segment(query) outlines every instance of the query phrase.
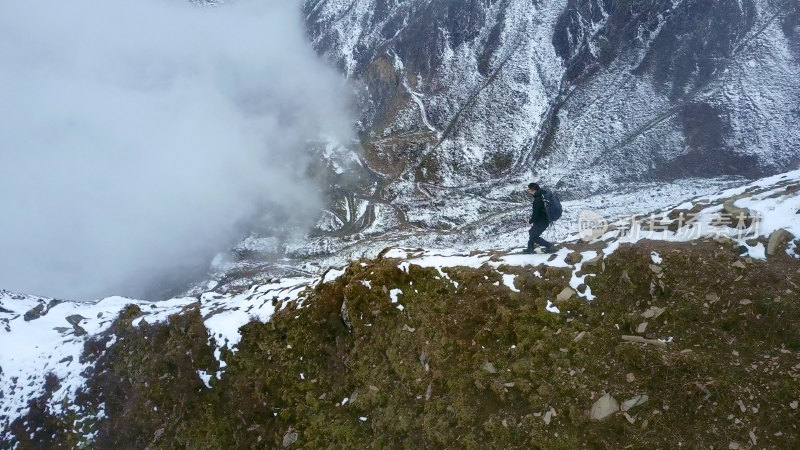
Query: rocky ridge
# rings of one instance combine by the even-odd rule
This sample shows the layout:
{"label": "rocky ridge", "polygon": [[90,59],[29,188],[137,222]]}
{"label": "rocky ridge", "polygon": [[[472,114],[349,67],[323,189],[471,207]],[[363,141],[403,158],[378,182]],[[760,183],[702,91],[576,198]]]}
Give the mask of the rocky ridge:
{"label": "rocky ridge", "polygon": [[[497,354],[487,361],[468,335],[499,352],[498,341],[517,348],[568,355],[576,345],[614,345],[618,360],[558,365],[572,376],[605,367],[629,371],[625,349],[635,348],[661,358],[688,358],[712,341],[716,352],[731,345],[723,336],[747,342],[753,359],[740,370],[762,369],[761,353],[779,358],[781,370],[774,373],[770,360],[763,370],[791,378],[800,343],[790,340],[795,326],[798,287],[797,216],[800,205],[800,172],[768,178],[709,198],[697,199],[597,231],[594,242],[568,238],[554,254],[519,255],[501,251],[463,252],[389,248],[375,260],[357,261],[319,277],[283,279],[243,288],[221,286],[200,295],[154,303],[114,297],[91,303],[77,303],[2,292],[0,299],[0,333],[7,349],[0,358],[0,384],[4,441],[20,446],[51,445],[55,442],[98,442],[124,444],[162,442],[199,429],[160,431],[148,427],[162,420],[157,412],[172,409],[193,396],[216,403],[229,395],[254,395],[232,389],[263,369],[284,380],[285,368],[272,373],[264,363],[275,356],[298,371],[295,382],[281,381],[281,388],[292,392],[318,377],[334,376],[321,368],[330,363],[353,376],[361,352],[388,357],[396,371],[406,358],[392,355],[399,336],[428,336],[414,346],[434,339],[456,339],[459,364],[475,364],[487,377],[498,376],[515,359]],[[545,426],[561,422],[563,411],[548,394],[553,378],[534,371],[496,384],[491,378],[467,376],[471,389],[490,390],[506,402],[517,384],[538,387],[551,404],[539,416],[531,397],[502,414],[516,426],[540,416]],[[256,428],[229,439],[244,439],[257,429],[260,438],[268,438],[289,423],[298,439],[309,439],[310,411],[268,420],[259,406],[246,414]],[[577,428],[587,426],[580,409],[599,411],[593,417],[615,415],[611,399],[593,409],[598,388],[616,398],[625,394],[588,378],[579,383],[581,396],[566,393]],[[354,426],[368,426],[355,434],[364,440],[383,401],[362,403],[349,394],[347,400],[304,396],[309,405],[360,404]],[[451,405],[459,423],[468,428],[501,420],[500,416],[476,417]],[[425,374],[443,356],[421,346],[415,358]],[[744,403],[753,403],[743,392],[764,387],[728,379],[726,387]],[[442,385],[444,372],[439,372],[421,398],[437,398],[454,387]],[[633,411],[644,397],[657,398],[651,384],[623,399]],[[773,327],[786,341],[778,344],[761,342],[760,326]],[[714,394],[719,375],[697,380],[699,392]],[[129,408],[144,411],[131,424],[130,433],[114,434],[124,427]],[[775,442],[792,443],[796,432],[779,421],[781,438]],[[625,423],[657,420],[653,413],[638,417],[624,410]],[[484,408],[471,397],[462,399],[459,408]],[[499,321],[494,332],[482,332],[479,323]],[[393,397],[405,391],[386,386],[377,389]],[[252,363],[253,351],[266,351],[263,363]],[[274,412],[299,405],[285,398]],[[679,328],[691,322],[698,328],[688,334]],[[124,398],[136,398],[144,404],[128,405]],[[545,439],[538,431],[524,439]],[[528,327],[537,322],[545,334]],[[380,335],[396,326],[398,334]],[[514,333],[495,336],[510,326]],[[351,389],[327,384],[325,389]],[[600,442],[610,438],[598,430]],[[405,380],[413,383],[423,372]],[[521,416],[505,416],[518,409]],[[183,383],[176,391],[170,383]],[[716,330],[706,337],[702,330]],[[781,395],[797,395],[781,389]],[[476,439],[488,439],[481,431]]]}

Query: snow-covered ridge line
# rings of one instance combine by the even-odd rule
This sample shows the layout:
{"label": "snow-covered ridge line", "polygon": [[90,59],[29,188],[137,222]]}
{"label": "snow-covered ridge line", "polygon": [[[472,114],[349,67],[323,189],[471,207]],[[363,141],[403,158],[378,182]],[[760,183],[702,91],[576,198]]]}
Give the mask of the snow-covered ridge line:
{"label": "snow-covered ridge line", "polygon": [[[800,237],[800,169],[756,181],[744,186],[726,190],[713,196],[685,201],[661,211],[632,217],[630,221],[618,221],[610,224],[605,231],[601,230],[592,242],[582,242],[581,234],[575,233],[563,241],[563,246],[552,254],[514,254],[492,251],[464,254],[449,249],[429,250],[393,248],[383,253],[382,257],[402,260],[399,266],[404,271],[411,265],[436,268],[443,277],[448,277],[442,269],[452,267],[469,267],[476,268],[487,265],[497,269],[503,266],[545,266],[571,269],[570,291],[564,295],[578,295],[591,301],[594,297],[586,281],[587,275],[580,271],[587,261],[596,262],[610,256],[623,244],[632,244],[644,240],[683,242],[711,237],[730,239],[738,244],[743,254],[755,259],[765,259],[779,238],[787,240],[785,252],[795,258],[799,257],[794,239]],[[736,213],[747,215],[749,222],[737,228]],[[513,275],[504,274],[504,283],[513,290]],[[582,244],[589,244],[598,250],[581,250]],[[661,257],[655,253],[652,258],[654,264],[660,264]],[[547,309],[557,313],[557,308]]]}
{"label": "snow-covered ridge line", "polygon": [[81,375],[90,365],[81,361],[86,342],[107,332],[115,319],[129,305],[138,305],[143,315],[132,322],[134,326],[161,322],[191,305],[198,304],[210,337],[214,339],[217,349],[215,354],[219,358],[221,348],[226,347],[234,351],[240,339],[239,328],[254,320],[265,322],[290,302],[297,302],[302,307],[304,290],[318,282],[320,278],[289,278],[253,287],[241,294],[223,294],[208,292],[195,297],[183,297],[157,302],[144,301],[122,297],[110,297],[94,302],[65,301],[0,291],[0,363],[0,426],[7,431],[10,423],[27,412],[28,402],[44,394],[45,378],[50,373],[60,378],[60,385],[48,403],[53,413],[62,413],[62,399],[68,399],[67,404],[74,404],[75,395],[87,380]]}
{"label": "snow-covered ridge line", "polygon": [[[114,320],[129,305],[137,305],[144,315],[134,320],[134,326],[162,321],[192,305],[199,306],[206,327],[217,348],[215,354],[220,362],[221,371],[215,374],[198,373],[208,387],[212,376],[221,377],[225,364],[221,359],[223,347],[235,352],[241,337],[239,328],[252,321],[268,322],[274,314],[293,302],[302,307],[308,289],[337,279],[346,273],[345,269],[333,268],[318,277],[285,278],[254,286],[241,293],[206,292],[197,296],[176,298],[158,303],[121,297],[110,297],[94,302],[64,301],[0,291],[0,398],[0,425],[7,431],[10,423],[27,412],[28,402],[44,394],[45,377],[51,373],[59,378],[60,384],[47,404],[53,413],[63,413],[61,404],[74,404],[75,394],[87,382],[82,374],[89,364],[80,362],[85,343],[90,339],[107,333]],[[578,295],[591,301],[591,274],[582,273],[584,265],[598,262],[610,255],[623,244],[630,244],[646,239],[674,242],[713,237],[732,237],[751,258],[765,258],[776,234],[791,233],[782,236],[787,254],[797,257],[795,240],[800,234],[800,170],[767,178],[703,199],[696,199],[680,203],[656,214],[644,214],[629,223],[614,222],[592,243],[579,242],[578,234],[568,237],[556,253],[526,255],[500,251],[484,251],[467,254],[449,249],[433,250],[392,248],[382,253],[381,259],[398,259],[398,267],[406,272],[411,265],[436,268],[444,279],[449,279],[443,268],[489,266],[501,272],[503,266],[543,266],[569,269],[573,272],[568,286],[558,297]],[[743,211],[751,218],[759,217],[758,227],[749,227],[751,235],[731,236],[737,229],[719,222],[719,215],[732,209]],[[692,211],[693,222],[676,227],[674,216],[683,211]],[[514,274],[503,273],[502,284],[514,292]],[[402,309],[402,292],[397,290],[386,295]],[[558,313],[554,298],[548,305],[548,311]],[[659,265],[660,256],[653,254],[653,265]],[[653,231],[654,225],[661,227],[662,231]]]}

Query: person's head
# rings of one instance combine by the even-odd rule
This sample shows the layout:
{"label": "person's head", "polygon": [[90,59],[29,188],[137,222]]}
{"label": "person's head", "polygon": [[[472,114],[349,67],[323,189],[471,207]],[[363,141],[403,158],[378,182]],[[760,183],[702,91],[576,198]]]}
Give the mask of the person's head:
{"label": "person's head", "polygon": [[534,194],[538,191],[540,190],[540,186],[536,183],[530,183],[528,186],[528,191],[530,194]]}

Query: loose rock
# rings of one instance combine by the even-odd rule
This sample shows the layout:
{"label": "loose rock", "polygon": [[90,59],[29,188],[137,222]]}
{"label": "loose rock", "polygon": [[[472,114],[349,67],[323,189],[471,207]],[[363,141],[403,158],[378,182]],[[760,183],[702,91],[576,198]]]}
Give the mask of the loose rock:
{"label": "loose rock", "polygon": [[655,339],[646,339],[640,336],[622,335],[621,338],[625,341],[650,344],[658,346],[664,348],[666,347],[666,343],[662,341]]}
{"label": "loose rock", "polygon": [[556,300],[556,302],[560,302],[568,300],[575,295],[575,291],[571,288],[570,287],[566,287],[557,295]]}
{"label": "loose rock", "polygon": [[342,304],[341,311],[341,316],[342,320],[346,327],[348,331],[351,331],[352,327],[348,308],[347,303],[347,299],[345,298]]}
{"label": "loose rock", "polygon": [[752,222],[752,216],[747,208],[741,208],[734,205],[735,199],[729,199],[723,203],[723,211],[730,215],[731,219],[728,225],[734,227],[742,220],[746,226],[750,226]]}
{"label": "loose rock", "polygon": [[24,314],[24,318],[25,322],[37,319],[40,317],[44,309],[44,304],[40,303],[35,307],[31,309]]}
{"label": "loose rock", "polygon": [[596,401],[592,406],[590,412],[590,420],[602,420],[619,411],[620,407],[618,402],[608,393],[607,393]]}
{"label": "loose rock", "polygon": [[572,252],[566,256],[565,261],[568,264],[573,265],[581,262],[583,258],[582,254],[578,252]]}
{"label": "loose rock", "polygon": [[585,267],[594,267],[598,265],[602,260],[603,259],[603,255],[602,254],[584,262],[583,265]]}
{"label": "loose rock", "polygon": [[782,229],[778,229],[773,232],[770,236],[768,242],[766,251],[767,255],[772,256],[782,249],[793,237],[793,235],[787,231]]}
{"label": "loose rock", "polygon": [[81,321],[86,319],[83,316],[77,314],[71,315],[66,317],[67,322],[71,324],[74,330],[76,336],[83,336],[87,332],[79,325]]}
{"label": "loose rock", "polygon": [[644,311],[641,315],[644,318],[656,318],[658,317],[665,312],[666,308],[662,308],[654,306],[653,306]]}
{"label": "loose rock", "polygon": [[285,434],[283,438],[283,440],[282,444],[284,448],[287,448],[293,444],[297,441],[298,437],[297,433],[291,428],[289,428]]}
{"label": "loose rock", "polygon": [[649,396],[645,394],[641,394],[643,395],[638,395],[631,398],[625,401],[621,405],[621,411],[627,411],[637,406],[643,405],[649,400]]}

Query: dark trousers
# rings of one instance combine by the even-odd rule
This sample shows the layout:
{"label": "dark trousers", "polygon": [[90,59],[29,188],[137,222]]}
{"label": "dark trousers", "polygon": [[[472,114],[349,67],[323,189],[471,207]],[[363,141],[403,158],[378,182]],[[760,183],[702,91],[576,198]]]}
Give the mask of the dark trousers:
{"label": "dark trousers", "polygon": [[541,235],[547,228],[549,224],[545,223],[542,224],[536,223],[531,226],[529,230],[529,240],[527,246],[528,249],[533,249],[536,243],[537,244],[544,247],[550,250],[552,244],[541,237]]}

